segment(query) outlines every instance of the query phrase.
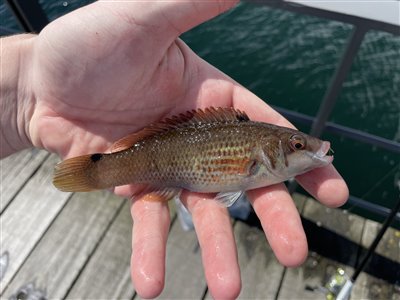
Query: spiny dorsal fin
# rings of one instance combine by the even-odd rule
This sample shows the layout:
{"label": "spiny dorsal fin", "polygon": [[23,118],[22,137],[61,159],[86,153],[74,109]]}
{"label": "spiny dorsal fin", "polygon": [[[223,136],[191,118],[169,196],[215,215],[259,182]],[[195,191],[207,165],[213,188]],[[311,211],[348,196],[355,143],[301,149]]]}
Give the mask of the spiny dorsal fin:
{"label": "spiny dorsal fin", "polygon": [[110,152],[113,153],[117,152],[122,151],[131,147],[137,142],[145,137],[146,136],[142,136],[142,132],[145,130],[143,130],[136,133],[130,134],[120,139],[113,144],[110,149]]}
{"label": "spiny dorsal fin", "polygon": [[111,152],[118,152],[129,148],[139,141],[156,134],[168,131],[172,129],[183,128],[202,123],[215,123],[219,122],[224,123],[229,122],[243,122],[250,121],[246,113],[231,107],[229,108],[220,108],[209,107],[204,110],[200,109],[188,111],[165,119],[157,123],[151,124],[140,131],[129,135],[119,140],[111,146]]}

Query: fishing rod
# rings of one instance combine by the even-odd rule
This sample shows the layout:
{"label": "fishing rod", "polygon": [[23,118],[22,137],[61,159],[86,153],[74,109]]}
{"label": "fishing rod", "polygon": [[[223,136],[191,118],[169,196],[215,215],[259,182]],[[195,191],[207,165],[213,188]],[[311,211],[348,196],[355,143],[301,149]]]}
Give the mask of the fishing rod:
{"label": "fishing rod", "polygon": [[352,276],[345,281],[344,285],[340,289],[336,297],[336,300],[345,300],[349,299],[352,288],[355,282],[360,274],[364,269],[367,263],[374,252],[377,246],[390,225],[394,219],[397,213],[400,209],[400,197],[399,199],[384,222],[381,228],[369,248],[367,253],[364,257],[359,265],[355,270]]}

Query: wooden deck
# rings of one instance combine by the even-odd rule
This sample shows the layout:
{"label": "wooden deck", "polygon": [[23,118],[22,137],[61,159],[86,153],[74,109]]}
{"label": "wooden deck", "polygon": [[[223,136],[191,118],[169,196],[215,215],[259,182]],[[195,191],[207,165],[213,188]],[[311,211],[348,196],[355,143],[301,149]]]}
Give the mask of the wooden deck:
{"label": "wooden deck", "polygon": [[[114,196],[107,192],[80,193],[74,194],[60,192],[51,185],[52,170],[58,159],[54,156],[38,150],[25,150],[1,161],[1,245],[0,258],[1,274],[1,299],[139,299],[131,284],[129,266],[130,261],[132,221],[130,217],[129,202]],[[340,210],[328,209],[302,196],[297,196],[297,206],[302,212],[311,250],[307,261],[302,267],[291,269],[285,268],[277,262],[259,227],[238,221],[233,222],[243,282],[240,299],[325,299],[325,294],[305,288],[323,285],[327,279],[340,266],[350,274],[363,253],[363,247],[368,247],[380,225]],[[159,299],[210,299],[202,269],[200,252],[195,233],[183,231],[172,208],[172,222],[167,248],[166,285]],[[400,299],[400,249],[400,232],[390,228],[379,246],[367,273],[362,273],[353,290],[352,299]]]}

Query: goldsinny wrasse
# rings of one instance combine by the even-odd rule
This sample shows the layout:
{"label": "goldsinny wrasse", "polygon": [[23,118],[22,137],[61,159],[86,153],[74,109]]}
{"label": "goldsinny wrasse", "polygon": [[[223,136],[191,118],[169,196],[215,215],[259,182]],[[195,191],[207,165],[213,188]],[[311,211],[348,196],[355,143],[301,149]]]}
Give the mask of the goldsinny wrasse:
{"label": "goldsinny wrasse", "polygon": [[68,159],[56,165],[53,182],[59,190],[71,192],[81,192],[99,189],[105,189],[127,184],[143,184],[147,186],[146,193],[155,195],[154,199],[168,200],[177,195],[184,189],[196,192],[217,193],[216,200],[227,206],[232,205],[245,191],[278,183],[315,168],[326,166],[333,161],[329,142],[320,140],[293,129],[260,122],[251,121],[244,112],[231,108],[210,108],[193,110],[148,126],[141,131],[130,135],[116,142],[109,153],[96,153]]}

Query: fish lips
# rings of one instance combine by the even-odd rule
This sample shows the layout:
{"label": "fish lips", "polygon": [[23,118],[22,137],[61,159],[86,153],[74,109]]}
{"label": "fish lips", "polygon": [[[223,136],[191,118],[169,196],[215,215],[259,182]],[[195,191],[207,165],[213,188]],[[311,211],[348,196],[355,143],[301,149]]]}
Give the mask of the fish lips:
{"label": "fish lips", "polygon": [[333,155],[328,155],[329,152],[331,148],[330,146],[330,142],[326,141],[323,141],[321,146],[319,150],[312,156],[313,161],[317,162],[319,166],[324,166],[329,164],[332,163],[333,159],[334,159]]}

